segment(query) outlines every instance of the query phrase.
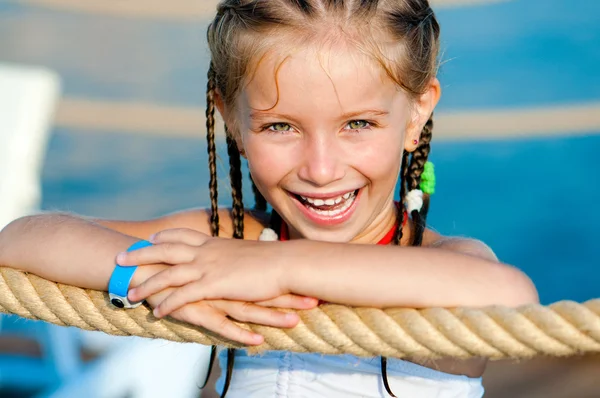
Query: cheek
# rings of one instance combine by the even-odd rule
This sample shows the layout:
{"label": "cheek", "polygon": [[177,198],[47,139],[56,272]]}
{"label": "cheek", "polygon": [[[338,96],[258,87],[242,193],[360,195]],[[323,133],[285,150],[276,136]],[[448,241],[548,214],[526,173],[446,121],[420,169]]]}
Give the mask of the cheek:
{"label": "cheek", "polygon": [[263,142],[259,139],[254,137],[246,140],[245,145],[246,154],[250,171],[256,184],[261,190],[265,194],[276,186],[294,167],[293,162],[294,156],[292,156],[282,147]]}
{"label": "cheek", "polygon": [[399,171],[401,166],[401,159],[403,152],[403,147],[401,142],[395,137],[388,139],[384,139],[375,141],[363,146],[360,151],[360,155],[356,157],[357,161],[357,169],[371,180],[374,184],[383,182],[387,184],[394,185],[399,175]]}

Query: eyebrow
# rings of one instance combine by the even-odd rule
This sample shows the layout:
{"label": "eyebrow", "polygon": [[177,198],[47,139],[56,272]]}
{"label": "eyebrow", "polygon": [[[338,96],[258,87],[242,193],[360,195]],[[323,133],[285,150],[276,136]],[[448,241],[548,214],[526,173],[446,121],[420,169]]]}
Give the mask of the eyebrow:
{"label": "eyebrow", "polygon": [[[380,117],[389,115],[389,111],[378,110],[374,109],[366,109],[368,110],[363,110],[345,113],[339,118],[345,120],[354,118],[363,115],[378,116]],[[280,118],[290,120],[296,120],[293,116],[285,114],[257,111],[250,111],[250,119],[252,120],[259,121],[268,118]]]}

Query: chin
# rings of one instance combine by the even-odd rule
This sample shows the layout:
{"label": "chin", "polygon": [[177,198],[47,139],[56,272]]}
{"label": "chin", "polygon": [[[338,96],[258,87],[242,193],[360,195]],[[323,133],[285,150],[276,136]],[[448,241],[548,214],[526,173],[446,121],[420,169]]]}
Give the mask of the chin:
{"label": "chin", "polygon": [[308,227],[306,228],[302,228],[298,231],[302,236],[305,239],[317,241],[336,243],[346,243],[351,241],[358,233],[350,230],[339,230],[341,229],[333,230],[326,230],[319,228],[314,228]]}

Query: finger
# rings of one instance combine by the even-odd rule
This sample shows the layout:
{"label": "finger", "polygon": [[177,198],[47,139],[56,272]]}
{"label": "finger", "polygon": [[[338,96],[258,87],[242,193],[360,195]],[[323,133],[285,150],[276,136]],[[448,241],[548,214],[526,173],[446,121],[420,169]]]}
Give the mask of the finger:
{"label": "finger", "polygon": [[196,247],[181,243],[164,243],[147,247],[133,251],[120,253],[117,257],[117,264],[125,266],[142,265],[162,263],[169,264],[179,264],[192,262],[196,256]]}
{"label": "finger", "polygon": [[173,317],[184,322],[200,326],[212,331],[230,340],[239,342],[246,345],[261,345],[264,341],[263,336],[242,328],[226,317],[225,313],[209,306],[202,304],[188,305],[176,311],[172,315]]}
{"label": "finger", "polygon": [[297,325],[300,319],[296,313],[288,313],[270,308],[262,307],[252,303],[235,301],[218,300],[206,302],[220,309],[226,313],[231,317],[241,322],[247,322],[256,324],[281,328],[291,328]]}
{"label": "finger", "polygon": [[210,237],[207,235],[195,230],[184,228],[179,228],[177,229],[170,229],[161,231],[151,236],[149,239],[153,244],[170,243],[183,243],[192,246],[199,246],[205,243]]}
{"label": "finger", "polygon": [[300,310],[305,309],[310,309],[315,308],[318,304],[318,299],[302,296],[291,294],[287,294],[273,299],[259,302],[257,302],[254,304],[264,307],[283,308],[296,309]]}
{"label": "finger", "polygon": [[[136,301],[141,301],[152,295],[162,291],[165,289],[175,287],[180,287],[196,281],[203,276],[198,268],[183,265],[170,267],[165,270],[158,273],[134,288],[129,290],[128,297],[131,300]],[[191,302],[200,300],[201,298],[190,301]],[[174,290],[174,293],[178,290]]]}
{"label": "finger", "polygon": [[206,287],[198,281],[188,283],[177,289],[156,307],[153,312],[155,317],[160,318],[166,316],[187,304],[207,299],[204,291]]}

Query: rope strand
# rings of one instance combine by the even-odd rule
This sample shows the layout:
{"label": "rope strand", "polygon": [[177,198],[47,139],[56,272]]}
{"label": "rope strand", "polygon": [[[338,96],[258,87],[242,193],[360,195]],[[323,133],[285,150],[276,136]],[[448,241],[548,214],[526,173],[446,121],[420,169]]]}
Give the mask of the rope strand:
{"label": "rope strand", "polygon": [[[442,309],[434,308],[418,310],[402,308],[390,309],[357,308],[328,304],[306,311],[298,311],[301,321],[295,329],[285,330],[251,324],[237,323],[242,327],[264,335],[267,342],[257,347],[248,347],[249,352],[254,354],[268,350],[285,350],[295,352],[313,352],[327,354],[351,354],[368,357],[381,356],[397,358],[417,357],[428,358],[454,357],[459,358],[485,357],[493,359],[518,358],[530,358],[537,355],[566,356],[600,352],[600,298],[581,304],[569,301],[558,302],[549,306],[529,305],[516,309],[503,307]],[[74,326],[87,330],[99,330],[112,335],[137,336],[236,348],[241,347],[202,328],[168,319],[155,319],[149,307],[143,306],[125,311],[115,309],[111,306],[107,293],[58,284],[18,270],[0,267],[0,312],[15,314],[26,318],[45,321],[63,326]]]}

